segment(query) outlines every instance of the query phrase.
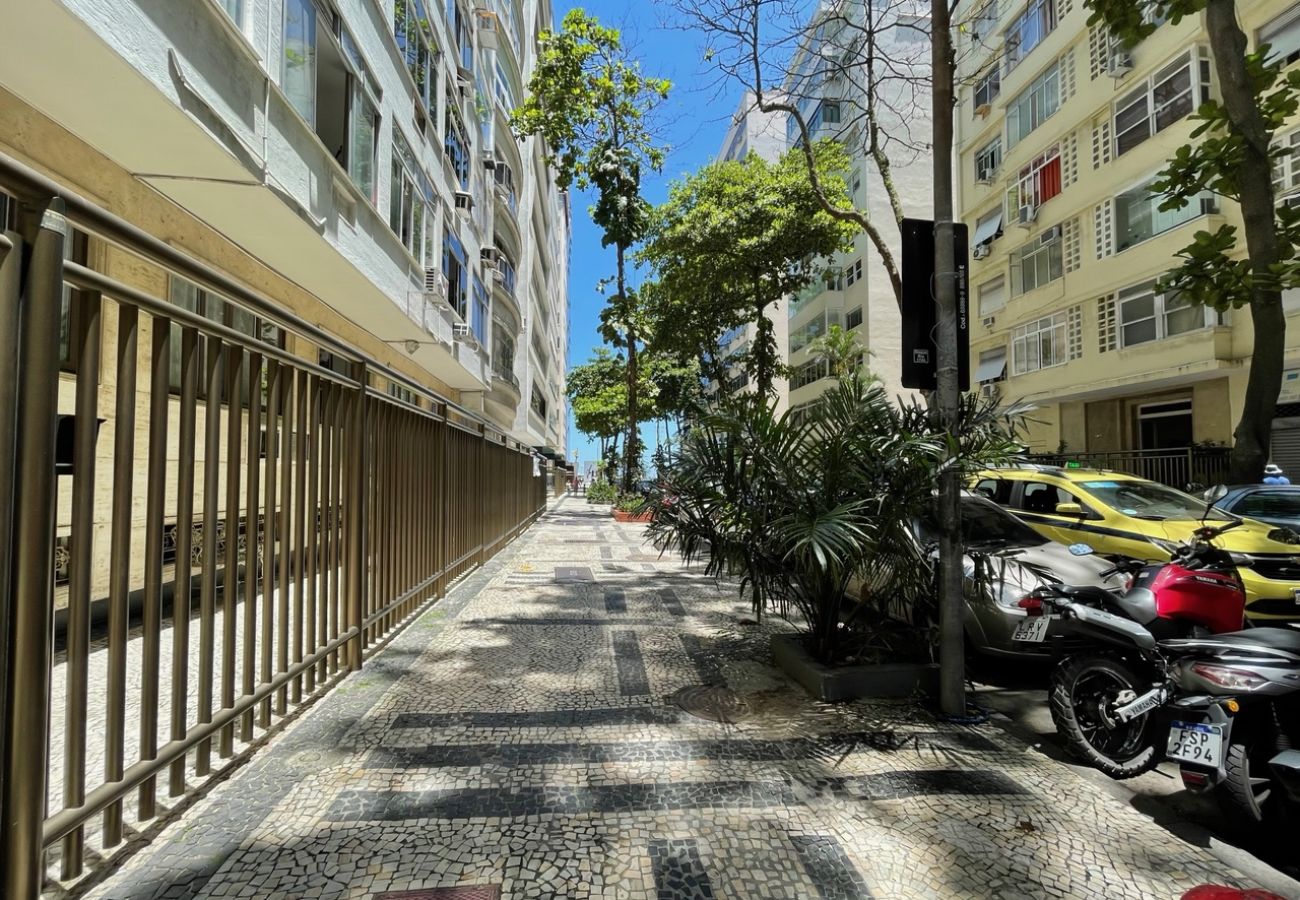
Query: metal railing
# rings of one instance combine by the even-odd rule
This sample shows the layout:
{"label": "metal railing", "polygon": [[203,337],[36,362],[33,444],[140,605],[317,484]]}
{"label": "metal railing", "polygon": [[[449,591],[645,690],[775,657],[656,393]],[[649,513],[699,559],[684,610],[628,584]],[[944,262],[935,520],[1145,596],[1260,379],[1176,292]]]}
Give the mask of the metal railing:
{"label": "metal railing", "polygon": [[1199,487],[1203,488],[1226,481],[1231,457],[1231,447],[1188,447],[1156,450],[1129,450],[1050,454],[1032,454],[1025,457],[1028,462],[1047,465],[1105,469],[1122,472],[1144,478],[1182,490]]}
{"label": "metal railing", "polygon": [[[45,878],[78,879],[90,857],[109,863],[125,832],[158,816],[161,791],[174,798],[196,789],[294,710],[361,667],[368,652],[520,532],[546,507],[547,479],[535,475],[532,453],[447,401],[247,288],[1,154],[0,189],[18,199],[15,227],[0,235],[0,492],[12,498],[0,506],[0,731],[2,739],[0,897],[35,898]],[[148,285],[178,277],[283,329],[283,343],[271,344],[65,257],[63,240],[72,227],[85,234],[111,263],[100,268]],[[70,447],[56,442],[56,422],[65,410],[73,415]],[[63,647],[54,653],[56,604],[64,612]],[[401,384],[403,400],[379,390],[371,382]],[[58,565],[67,570],[66,585],[55,586]],[[336,364],[318,365],[323,350]]]}

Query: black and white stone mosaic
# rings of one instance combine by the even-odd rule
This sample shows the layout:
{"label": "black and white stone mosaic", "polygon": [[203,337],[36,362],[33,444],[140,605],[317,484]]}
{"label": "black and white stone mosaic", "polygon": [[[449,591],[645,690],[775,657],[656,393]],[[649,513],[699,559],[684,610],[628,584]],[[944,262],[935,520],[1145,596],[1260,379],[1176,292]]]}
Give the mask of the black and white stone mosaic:
{"label": "black and white stone mosaic", "polygon": [[[358,898],[470,885],[496,887],[502,898],[799,900],[1009,898],[1171,898],[1202,882],[1241,884],[1243,877],[994,727],[946,726],[909,703],[822,704],[811,701],[774,669],[766,645],[781,623],[757,623],[733,584],[721,584],[642,545],[642,526],[613,524],[606,510],[569,498],[421,618],[243,768],[189,810],[109,879],[85,892],[96,898]],[[691,692],[730,692],[738,715],[710,717],[688,714],[672,698]]]}

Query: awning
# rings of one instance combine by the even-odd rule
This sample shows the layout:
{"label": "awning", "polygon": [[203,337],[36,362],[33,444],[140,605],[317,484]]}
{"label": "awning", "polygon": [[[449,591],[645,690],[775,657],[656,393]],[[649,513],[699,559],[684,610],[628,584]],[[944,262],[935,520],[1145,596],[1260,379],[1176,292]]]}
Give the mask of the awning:
{"label": "awning", "polygon": [[972,245],[977,246],[993,239],[1001,229],[1002,221],[1002,213],[999,209],[994,215],[978,224],[972,239]]}
{"label": "awning", "polygon": [[1005,349],[990,352],[987,356],[982,356],[978,366],[974,380],[978,383],[995,380],[1001,378],[1005,372],[1006,360],[1006,353]]}

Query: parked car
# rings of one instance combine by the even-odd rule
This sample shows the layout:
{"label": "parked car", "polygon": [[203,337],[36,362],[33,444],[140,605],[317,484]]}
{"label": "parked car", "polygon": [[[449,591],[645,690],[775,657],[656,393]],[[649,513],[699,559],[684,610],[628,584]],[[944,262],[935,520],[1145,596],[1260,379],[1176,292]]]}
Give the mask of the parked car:
{"label": "parked car", "polygon": [[[973,649],[995,657],[1046,657],[1052,651],[1052,636],[1065,630],[1060,620],[1037,616],[1038,622],[1016,604],[1044,582],[1057,581],[1072,585],[1094,585],[1111,589],[1123,588],[1120,576],[1102,577],[1112,564],[1100,557],[1050,541],[992,502],[968,493],[962,498],[962,533],[968,552],[963,561],[966,574],[966,634]],[[913,531],[922,548],[937,544],[939,531],[933,519],[927,516],[913,522]],[[1027,629],[1045,629],[1044,633],[1028,639]],[[984,575],[976,578],[977,563]]]}
{"label": "parked car", "polygon": [[1276,485],[1254,484],[1228,487],[1225,495],[1214,503],[1217,508],[1237,516],[1246,517],[1277,527],[1284,527],[1300,533],[1300,485]]}
{"label": "parked car", "polygon": [[[1210,523],[1239,518],[1231,513],[1206,507],[1206,501],[1148,480],[1121,473],[1094,469],[1023,466],[984,471],[974,480],[973,491],[1008,509],[1045,536],[1062,544],[1088,543],[1098,554],[1164,562],[1173,544],[1188,541],[1204,516]],[[1300,620],[1300,537],[1291,531],[1248,518],[1244,524],[1223,535],[1222,548],[1234,554],[1247,596],[1247,617],[1255,622]]]}

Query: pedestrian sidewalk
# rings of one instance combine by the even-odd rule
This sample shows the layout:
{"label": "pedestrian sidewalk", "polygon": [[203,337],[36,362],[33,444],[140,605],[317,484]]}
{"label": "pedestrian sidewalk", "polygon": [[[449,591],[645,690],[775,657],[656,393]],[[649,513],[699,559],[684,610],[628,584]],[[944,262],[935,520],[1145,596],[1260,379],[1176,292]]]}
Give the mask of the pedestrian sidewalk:
{"label": "pedestrian sidewalk", "polygon": [[909,703],[818,704],[773,669],[766,641],[778,624],[755,625],[735,592],[642,546],[640,526],[615,524],[606,510],[566,496],[512,546],[464,582],[231,778],[188,810],[90,896],[136,900],[159,897],[409,897],[413,900],[496,898],[1171,898],[1204,881],[1245,885],[1248,880],[1202,849],[1183,843],[1104,791],[995,727],[946,726]]}

